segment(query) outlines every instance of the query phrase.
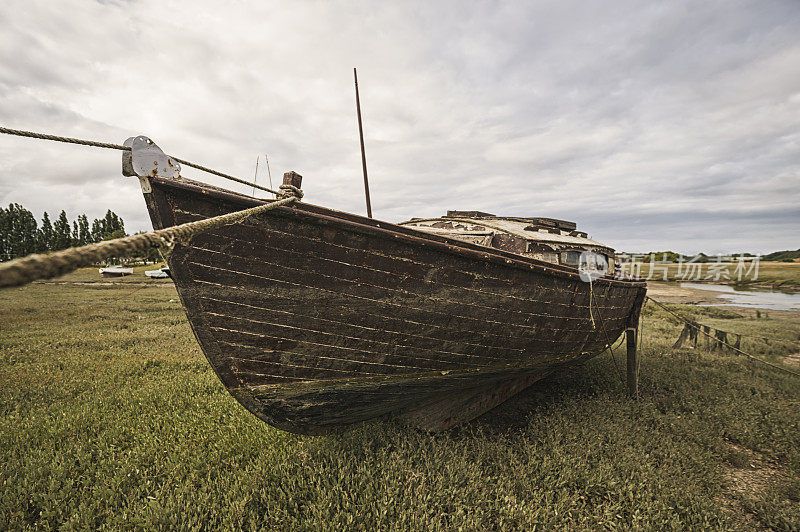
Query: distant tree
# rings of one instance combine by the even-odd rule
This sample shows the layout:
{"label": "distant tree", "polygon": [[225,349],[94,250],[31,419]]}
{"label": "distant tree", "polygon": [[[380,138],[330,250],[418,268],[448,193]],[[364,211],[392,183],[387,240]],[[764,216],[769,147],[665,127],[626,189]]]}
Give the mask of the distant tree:
{"label": "distant tree", "polygon": [[94,219],[92,223],[91,230],[91,242],[100,242],[103,238],[103,220],[99,219]]}
{"label": "distant tree", "polygon": [[125,236],[124,224],[121,218],[112,211],[108,210],[104,219],[105,223],[105,232],[111,238],[116,238],[120,236]]}
{"label": "distant tree", "polygon": [[78,245],[85,245],[92,242],[91,232],[89,226],[88,218],[84,213],[78,216],[77,224],[78,222]]}
{"label": "distant tree", "polygon": [[53,239],[53,227],[51,221],[47,212],[44,212],[41,225],[38,231],[37,236],[38,243],[37,248],[37,252],[45,252],[52,249]]}
{"label": "distant tree", "polygon": [[64,210],[63,209],[53,225],[53,239],[51,249],[53,251],[65,249],[72,245],[72,236],[68,219]]}
{"label": "distant tree", "polygon": [[126,236],[123,220],[110,209],[102,219],[95,219],[90,226],[87,216],[81,213],[71,224],[64,210],[53,223],[46,211],[42,215],[41,226],[37,226],[36,220],[32,213],[20,205],[12,202],[7,208],[0,208],[0,261],[8,260],[34,253],[60,250],[75,246]]}
{"label": "distant tree", "polygon": [[657,252],[650,252],[643,257],[643,261],[649,262],[650,260],[657,261],[662,261],[677,262],[680,257],[678,253],[671,251],[661,251]]}
{"label": "distant tree", "polygon": [[800,258],[800,249],[792,251],[793,250],[779,251],[770,253],[763,256],[762,259],[768,261],[779,261],[790,262],[795,259]]}
{"label": "distant tree", "polygon": [[108,234],[107,235],[105,239],[110,240],[123,237],[127,235],[124,230],[125,229],[117,229],[112,232]]}
{"label": "distant tree", "polygon": [[103,240],[107,240],[126,235],[123,220],[109,209],[103,219],[95,219],[92,224],[91,233],[93,243]]}
{"label": "distant tree", "polygon": [[7,209],[2,209],[0,216],[0,249],[0,259],[6,260],[24,256],[37,251],[37,223],[32,213],[17,203],[11,203]]}
{"label": "distant tree", "polygon": [[11,220],[8,211],[4,208],[0,207],[0,261],[10,260],[10,228]]}
{"label": "distant tree", "polygon": [[31,212],[18,204],[11,204],[8,209],[11,219],[11,241],[12,258],[21,257],[27,255],[36,251],[36,244],[37,224],[35,218]]}
{"label": "distant tree", "polygon": [[71,242],[72,246],[76,246],[80,245],[79,230],[77,222],[77,220],[76,220],[72,222],[72,229]]}

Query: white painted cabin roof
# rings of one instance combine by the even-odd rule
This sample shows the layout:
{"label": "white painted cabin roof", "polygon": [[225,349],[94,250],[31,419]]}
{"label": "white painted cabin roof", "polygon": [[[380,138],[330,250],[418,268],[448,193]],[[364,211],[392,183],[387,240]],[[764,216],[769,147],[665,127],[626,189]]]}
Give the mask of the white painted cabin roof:
{"label": "white painted cabin roof", "polygon": [[[440,218],[411,220],[400,224],[432,233],[444,235],[450,234],[487,235],[494,231],[511,234],[532,241],[552,243],[561,245],[590,246],[613,250],[608,246],[589,238],[569,235],[569,231],[564,234],[551,233],[545,230],[526,230],[525,227],[531,226],[531,223],[514,220],[510,220],[499,218],[477,219],[457,217],[444,217]],[[470,224],[484,227],[489,230],[471,229],[467,230],[431,227],[426,223],[447,222]]]}

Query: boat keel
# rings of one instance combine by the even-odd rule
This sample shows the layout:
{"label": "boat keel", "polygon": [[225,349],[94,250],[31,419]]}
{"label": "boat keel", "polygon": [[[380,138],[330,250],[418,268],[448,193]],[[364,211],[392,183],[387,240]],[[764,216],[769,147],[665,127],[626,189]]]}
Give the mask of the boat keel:
{"label": "boat keel", "polygon": [[492,385],[476,390],[474,389],[455,394],[429,402],[424,406],[402,412],[397,416],[400,421],[420,429],[432,432],[444,431],[456,425],[470,421],[489,411],[551,373],[551,371],[515,378],[493,383]]}

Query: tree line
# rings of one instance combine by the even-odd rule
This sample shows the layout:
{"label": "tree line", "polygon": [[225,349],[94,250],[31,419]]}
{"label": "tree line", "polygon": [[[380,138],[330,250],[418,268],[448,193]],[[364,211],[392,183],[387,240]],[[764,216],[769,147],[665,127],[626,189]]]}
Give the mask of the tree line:
{"label": "tree line", "polygon": [[63,209],[53,222],[47,212],[44,213],[40,225],[29,210],[16,203],[12,203],[6,208],[0,207],[0,260],[4,261],[34,253],[44,253],[111,239],[126,236],[123,219],[109,209],[103,218],[94,219],[91,224],[84,213],[71,222]]}

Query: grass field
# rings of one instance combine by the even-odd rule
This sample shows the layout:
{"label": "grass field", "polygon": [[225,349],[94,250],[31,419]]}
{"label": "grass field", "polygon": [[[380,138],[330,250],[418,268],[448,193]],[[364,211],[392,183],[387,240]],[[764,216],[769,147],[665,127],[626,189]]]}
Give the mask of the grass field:
{"label": "grass field", "polygon": [[[637,265],[633,267],[634,271],[638,271],[638,275],[644,278],[650,277],[657,280],[663,280],[664,274],[663,266],[667,266],[667,280],[681,280],[695,282],[699,281],[741,285],[744,287],[751,286],[793,291],[800,290],[800,262],[774,262],[760,261],[756,276],[749,263],[739,276],[736,272],[736,263],[722,263],[721,266],[712,262],[695,265],[696,270],[691,270],[688,265],[683,265],[679,277],[679,267],[678,263],[654,266],[652,275],[650,271],[650,264],[646,262],[642,263],[639,271]],[[626,265],[627,273],[632,271],[631,265]]]}
{"label": "grass field", "polygon": [[[477,421],[444,434],[427,434],[382,420],[341,435],[299,437],[270,428],[240,407],[216,379],[195,342],[170,283],[125,277],[121,284],[36,284],[0,293],[0,529],[39,528],[271,528],[293,530],[388,529],[464,530],[507,529],[800,529],[800,379],[727,354],[670,349],[681,327],[677,320],[652,307],[645,308],[641,400],[626,399],[620,376],[625,353],[606,354],[542,381]],[[720,329],[780,338],[771,345],[745,340],[742,347],[778,364],[798,349],[800,315],[784,312],[762,313],[673,305],[674,309]],[[96,281],[96,271],[85,270],[66,280]]]}

